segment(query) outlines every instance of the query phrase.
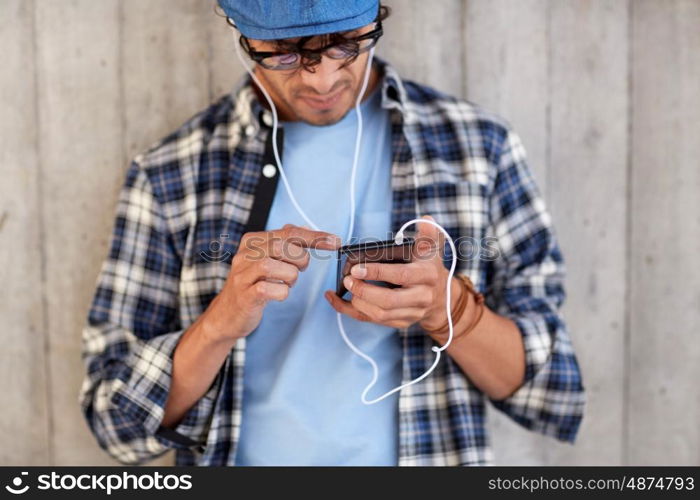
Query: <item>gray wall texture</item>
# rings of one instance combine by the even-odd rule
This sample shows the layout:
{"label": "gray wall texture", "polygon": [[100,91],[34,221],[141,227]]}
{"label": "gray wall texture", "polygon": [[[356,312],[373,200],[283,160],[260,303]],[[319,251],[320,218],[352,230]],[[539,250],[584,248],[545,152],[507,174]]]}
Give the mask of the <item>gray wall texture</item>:
{"label": "gray wall texture", "polygon": [[[387,0],[393,11],[378,51],[408,77],[481,104],[507,118],[523,138],[534,171],[554,218],[568,268],[568,297],[565,310],[588,390],[588,410],[575,446],[529,433],[491,408],[490,422],[498,464],[538,464],[700,464],[700,63],[700,0]],[[0,371],[4,407],[0,413],[0,464],[113,464],[97,447],[79,412],[77,397],[83,372],[79,340],[101,260],[106,254],[116,200],[130,159],[231,88],[242,73],[226,23],[213,13],[213,0],[0,0],[0,174],[0,342]]]}

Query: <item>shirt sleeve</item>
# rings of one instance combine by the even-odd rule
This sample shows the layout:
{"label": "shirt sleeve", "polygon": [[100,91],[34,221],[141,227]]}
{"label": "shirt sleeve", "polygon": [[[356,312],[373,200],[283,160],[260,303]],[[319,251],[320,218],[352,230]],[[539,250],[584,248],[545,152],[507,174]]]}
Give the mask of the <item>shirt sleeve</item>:
{"label": "shirt sleeve", "polygon": [[579,367],[567,327],[560,310],[565,298],[564,280],[565,270],[563,258],[556,239],[550,216],[527,163],[525,150],[518,136],[509,130],[500,154],[491,202],[492,229],[497,241],[500,255],[492,262],[493,294],[490,299],[496,312],[514,321],[521,332],[525,350],[526,371],[522,385],[508,397],[498,400],[490,399],[493,405],[523,427],[563,441],[574,442],[582,419],[585,405],[585,392]]}
{"label": "shirt sleeve", "polygon": [[82,355],[87,370],[80,392],[80,406],[89,426],[101,447],[117,460],[126,464],[138,464],[160,456],[171,448],[201,450],[205,440],[219,384],[220,374],[205,395],[189,410],[175,429],[165,429],[161,425],[171,380],[173,352],[184,330],[180,324],[178,312],[178,293],[181,262],[170,237],[161,208],[145,172],[137,163],[132,162],[117,204],[116,218],[109,253],[102,266],[97,282],[97,286],[82,336]]}

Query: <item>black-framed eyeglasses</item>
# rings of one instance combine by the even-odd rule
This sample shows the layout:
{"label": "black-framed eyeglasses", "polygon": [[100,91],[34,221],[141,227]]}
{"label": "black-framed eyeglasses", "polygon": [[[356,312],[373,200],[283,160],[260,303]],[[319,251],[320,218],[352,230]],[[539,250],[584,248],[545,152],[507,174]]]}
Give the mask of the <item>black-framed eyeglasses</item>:
{"label": "black-framed eyeglasses", "polygon": [[[317,49],[306,49],[302,46],[314,36],[302,37],[295,45],[294,50],[281,52],[267,51],[257,51],[251,47],[247,38],[241,34],[239,42],[250,58],[263,67],[272,70],[293,70],[303,66],[308,67],[319,63],[323,54],[332,59],[352,61],[360,54],[369,51],[384,33],[380,19],[375,21],[375,27],[367,33],[354,37],[344,39],[340,42],[334,42]],[[235,27],[230,19],[228,23]]]}

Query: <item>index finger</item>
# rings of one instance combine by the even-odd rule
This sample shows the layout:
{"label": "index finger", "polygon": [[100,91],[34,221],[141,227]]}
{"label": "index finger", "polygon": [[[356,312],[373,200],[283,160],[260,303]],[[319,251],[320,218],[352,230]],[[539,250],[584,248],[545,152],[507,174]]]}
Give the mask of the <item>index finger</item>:
{"label": "index finger", "polygon": [[317,231],[297,226],[291,224],[287,224],[281,229],[271,231],[273,237],[281,239],[301,247],[308,248],[314,248],[330,250],[335,250],[341,246],[341,239],[336,235],[323,231]]}

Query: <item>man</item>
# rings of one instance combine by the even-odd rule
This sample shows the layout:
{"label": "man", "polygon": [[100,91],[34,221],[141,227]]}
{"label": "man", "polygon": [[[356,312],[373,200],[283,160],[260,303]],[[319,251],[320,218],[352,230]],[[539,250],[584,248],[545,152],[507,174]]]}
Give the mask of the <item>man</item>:
{"label": "man", "polygon": [[[486,400],[528,429],[574,443],[586,402],[578,365],[559,309],[564,299],[562,258],[542,196],[535,184],[518,137],[504,121],[467,102],[405,80],[385,61],[369,59],[389,11],[375,0],[341,1],[219,0],[262,89],[247,76],[234,90],[133,161],[120,197],[110,253],[103,266],[83,339],[87,375],[80,395],[84,414],[101,447],[123,463],[141,463],[176,448],[178,465],[487,465],[493,461],[485,424]],[[459,248],[457,270],[472,281],[486,301],[460,284],[470,280],[450,278],[451,310],[463,309],[455,318],[452,342],[431,375],[375,404],[363,405],[359,398],[371,375],[370,366],[344,345],[335,319],[338,311],[352,341],[376,360],[381,371],[369,399],[422,375],[436,359],[432,347],[445,345],[447,271],[444,239],[431,223],[417,224],[418,257],[409,263],[356,265],[345,282],[352,295],[349,301],[335,296],[335,252],[349,228],[351,174],[358,117],[353,107],[359,95],[363,122],[362,143],[354,185],[357,196],[353,238],[391,238],[404,223],[424,213],[446,229]],[[279,169],[272,141],[274,125],[278,127]],[[379,287],[375,281],[389,281],[401,287]],[[311,230],[300,208],[320,230]],[[368,67],[366,92],[360,94]],[[281,123],[274,124],[273,106]]]}

